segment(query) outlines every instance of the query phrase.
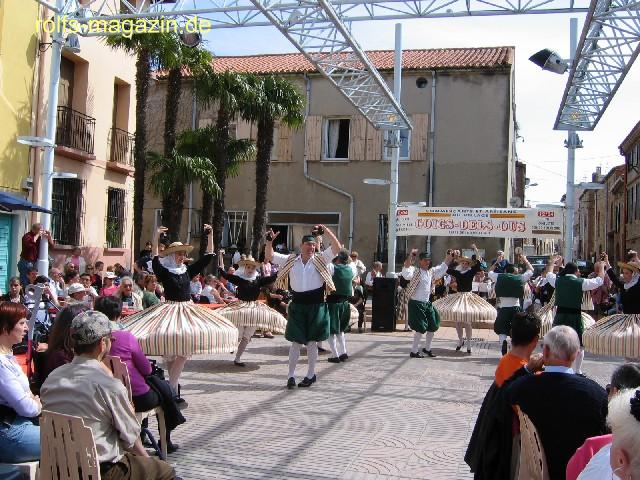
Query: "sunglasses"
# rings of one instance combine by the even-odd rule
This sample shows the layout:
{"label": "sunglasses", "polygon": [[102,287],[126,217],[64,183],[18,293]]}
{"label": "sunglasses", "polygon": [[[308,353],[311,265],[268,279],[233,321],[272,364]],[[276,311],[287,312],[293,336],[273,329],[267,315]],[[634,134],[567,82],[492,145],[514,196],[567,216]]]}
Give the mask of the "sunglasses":
{"label": "sunglasses", "polygon": [[88,270],[94,270],[94,267],[89,266],[85,268]]}

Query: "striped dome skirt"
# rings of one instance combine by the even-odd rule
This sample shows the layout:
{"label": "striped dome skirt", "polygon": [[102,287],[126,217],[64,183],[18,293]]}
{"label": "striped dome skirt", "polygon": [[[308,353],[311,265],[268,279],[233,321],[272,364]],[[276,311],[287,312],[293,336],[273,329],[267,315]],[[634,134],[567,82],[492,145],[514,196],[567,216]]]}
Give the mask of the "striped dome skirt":
{"label": "striped dome skirt", "polygon": [[235,325],[211,309],[195,304],[191,301],[181,302],[168,301],[156,305],[122,320],[124,330],[130,331],[138,340],[144,352],[148,355],[177,356],[188,356],[196,354],[205,354],[228,353],[236,348],[238,341],[238,331]]}
{"label": "striped dome skirt", "polygon": [[[542,338],[553,327],[553,323],[556,311],[555,304],[555,293],[548,303],[538,310],[537,314],[541,321],[541,326],[540,337]],[[594,318],[586,312],[582,311],[581,316],[583,324],[583,328],[585,332],[596,324]]]}
{"label": "striped dome skirt", "polygon": [[254,327],[254,328],[277,333],[284,333],[287,322],[284,316],[275,310],[265,304],[258,301],[236,301],[216,310],[216,313],[223,317],[233,324],[237,327]]}
{"label": "striped dome skirt", "polygon": [[441,321],[441,326],[453,326],[458,322],[469,324],[477,328],[492,328],[496,318],[497,312],[496,308],[478,295],[471,292],[462,292],[460,293],[450,294],[434,302],[433,305],[439,312]]}
{"label": "striped dome skirt", "polygon": [[595,310],[595,309],[590,291],[584,291],[583,294],[582,304],[581,305],[581,309],[587,311],[591,311]]}
{"label": "striped dome skirt", "polygon": [[640,359],[640,314],[616,314],[604,318],[599,321],[590,329],[583,334],[583,341],[585,350],[598,355],[617,356],[635,360]]}

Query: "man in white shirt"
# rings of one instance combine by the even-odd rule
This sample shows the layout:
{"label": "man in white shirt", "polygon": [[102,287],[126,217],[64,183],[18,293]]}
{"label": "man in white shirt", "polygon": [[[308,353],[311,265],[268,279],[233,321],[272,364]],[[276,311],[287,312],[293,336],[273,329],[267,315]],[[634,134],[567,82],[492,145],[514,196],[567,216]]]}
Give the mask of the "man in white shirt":
{"label": "man in white shirt", "polygon": [[357,251],[352,251],[350,254],[351,261],[355,264],[355,267],[357,271],[357,276],[363,275],[366,271],[366,267],[364,263],[359,259],[359,255]]}
{"label": "man in white shirt", "polygon": [[[314,228],[314,235],[306,235],[302,238],[299,255],[286,255],[274,252],[273,241],[278,235],[271,230],[266,234],[265,262],[272,262],[280,267],[275,285],[279,289],[292,291],[292,299],[288,308],[288,319],[285,337],[291,344],[289,355],[289,367],[287,387],[291,389],[295,387],[295,368],[298,361],[302,345],[307,344],[308,370],[306,377],[300,382],[299,387],[310,387],[316,380],[315,367],[318,355],[317,342],[329,339],[329,318],[325,295],[336,289],[327,266],[340,251],[341,245],[333,233],[325,226],[319,225]],[[325,232],[332,246],[316,256],[317,236]]]}
{"label": "man in white shirt", "polygon": [[410,327],[414,332],[413,343],[409,358],[425,358],[419,351],[419,345],[422,335],[426,333],[426,340],[423,352],[430,357],[435,357],[431,350],[431,346],[434,335],[439,327],[440,321],[438,312],[432,305],[430,301],[433,280],[441,278],[446,272],[452,257],[448,254],[445,262],[431,269],[431,257],[424,252],[419,255],[418,267],[412,266],[418,253],[418,249],[413,249],[405,261],[402,272],[403,278],[410,281],[406,289],[406,294],[409,298],[408,307],[408,322]]}

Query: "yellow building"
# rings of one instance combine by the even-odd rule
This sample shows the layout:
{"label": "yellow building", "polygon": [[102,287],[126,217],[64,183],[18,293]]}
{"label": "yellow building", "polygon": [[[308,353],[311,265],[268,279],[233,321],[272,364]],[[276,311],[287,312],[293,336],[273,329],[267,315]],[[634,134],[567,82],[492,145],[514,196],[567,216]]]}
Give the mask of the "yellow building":
{"label": "yellow building", "polygon": [[[39,6],[34,0],[5,0],[0,2],[0,116],[2,123],[0,130],[0,189],[28,199],[31,191],[26,188],[30,174],[30,156],[29,147],[17,143],[17,136],[32,134],[32,107],[34,99],[34,84],[37,67],[38,38],[36,28]],[[20,248],[19,241],[32,217],[22,211],[14,214],[0,214],[0,289],[6,293],[6,283],[9,276],[15,274],[16,263]]]}

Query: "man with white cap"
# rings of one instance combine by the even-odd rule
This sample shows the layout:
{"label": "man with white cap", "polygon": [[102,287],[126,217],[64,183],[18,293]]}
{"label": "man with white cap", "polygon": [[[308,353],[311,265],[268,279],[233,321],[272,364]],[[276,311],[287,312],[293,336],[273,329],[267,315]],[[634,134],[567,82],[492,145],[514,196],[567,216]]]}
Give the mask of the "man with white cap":
{"label": "man with white cap", "polygon": [[90,310],[80,314],[73,319],[70,331],[75,355],[71,363],[59,367],[51,373],[41,388],[41,398],[44,410],[81,417],[87,426],[91,428],[96,446],[102,479],[153,480],[176,480],[174,469],[167,463],[148,455],[140,440],[140,427],[123,383],[115,378],[102,362],[111,349],[112,324],[106,315],[94,310]]}
{"label": "man with white cap", "polygon": [[67,301],[69,305],[78,304],[89,304],[86,301],[87,292],[87,288],[83,285],[79,283],[72,283],[68,288],[68,299]]}

